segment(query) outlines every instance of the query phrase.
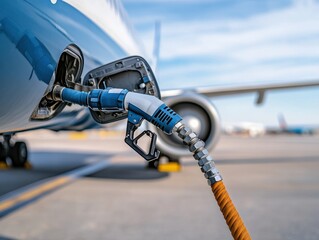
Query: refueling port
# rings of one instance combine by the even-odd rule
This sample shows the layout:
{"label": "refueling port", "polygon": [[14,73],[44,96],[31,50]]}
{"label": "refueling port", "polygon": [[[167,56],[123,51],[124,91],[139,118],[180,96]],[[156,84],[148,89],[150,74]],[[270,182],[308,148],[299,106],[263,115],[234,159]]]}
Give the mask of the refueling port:
{"label": "refueling port", "polygon": [[72,88],[75,83],[80,83],[80,77],[82,72],[83,66],[83,57],[80,49],[76,45],[72,44],[67,47],[63,52],[60,57],[55,73],[55,79],[54,83],[49,86],[44,97],[41,100],[39,104],[31,116],[31,120],[48,120],[54,117],[63,110],[66,105],[66,103],[54,100],[50,97],[50,93],[53,85],[60,85],[65,87]]}

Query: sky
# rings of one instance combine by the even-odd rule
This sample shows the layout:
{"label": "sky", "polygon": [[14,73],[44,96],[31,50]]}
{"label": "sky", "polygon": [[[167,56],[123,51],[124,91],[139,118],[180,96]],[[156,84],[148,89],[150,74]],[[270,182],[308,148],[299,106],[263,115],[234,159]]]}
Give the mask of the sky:
{"label": "sky", "polygon": [[[195,86],[223,86],[285,82],[319,79],[319,0],[271,0],[267,1],[249,0],[238,1],[230,0],[123,0],[123,4],[136,31],[148,52],[152,53],[154,38],[154,27],[156,20],[161,23],[160,57],[157,69],[157,79],[162,89],[177,88],[187,88]],[[248,94],[237,96],[212,98],[212,103],[217,107],[223,123],[254,122],[262,123],[268,126],[278,126],[277,115],[283,113],[289,125],[319,125],[319,88],[279,91],[266,93],[266,99],[262,106],[255,106],[256,94]]]}

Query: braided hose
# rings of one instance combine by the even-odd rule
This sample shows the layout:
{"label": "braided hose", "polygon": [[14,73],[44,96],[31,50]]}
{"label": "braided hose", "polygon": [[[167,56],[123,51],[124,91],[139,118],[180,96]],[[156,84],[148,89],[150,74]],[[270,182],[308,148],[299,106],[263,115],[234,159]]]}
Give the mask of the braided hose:
{"label": "braided hose", "polygon": [[182,139],[184,144],[188,146],[189,150],[193,153],[193,157],[197,160],[202,172],[203,172],[208,182],[211,187],[213,193],[223,215],[234,239],[235,240],[251,240],[249,233],[245,226],[243,221],[240,216],[231,199],[222,181],[222,178],[213,161],[212,157],[210,156],[208,151],[205,147],[205,143],[197,137],[197,134],[193,132],[190,128],[185,127],[183,123],[179,122],[174,126],[173,132],[176,132],[181,139]]}
{"label": "braided hose", "polygon": [[239,240],[247,240],[251,239],[251,238],[248,231],[245,226],[244,223],[236,209],[227,191],[223,182],[219,181],[211,185],[212,190],[216,200],[224,217],[229,228],[234,239]]}

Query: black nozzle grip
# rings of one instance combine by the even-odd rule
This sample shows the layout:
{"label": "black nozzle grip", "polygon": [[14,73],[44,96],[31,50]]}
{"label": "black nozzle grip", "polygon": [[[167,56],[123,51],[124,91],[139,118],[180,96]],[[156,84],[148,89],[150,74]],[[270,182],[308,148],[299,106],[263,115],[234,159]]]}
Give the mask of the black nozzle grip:
{"label": "black nozzle grip", "polygon": [[[125,141],[129,146],[146,160],[149,162],[158,159],[160,154],[160,151],[156,149],[156,143],[157,135],[149,130],[144,131],[136,137],[134,139],[134,133],[138,128],[138,126],[137,126],[129,121],[128,120],[127,125]],[[138,145],[138,140],[142,138],[145,134],[146,135],[151,138],[151,140],[149,148],[149,152],[147,153],[141,148]]]}

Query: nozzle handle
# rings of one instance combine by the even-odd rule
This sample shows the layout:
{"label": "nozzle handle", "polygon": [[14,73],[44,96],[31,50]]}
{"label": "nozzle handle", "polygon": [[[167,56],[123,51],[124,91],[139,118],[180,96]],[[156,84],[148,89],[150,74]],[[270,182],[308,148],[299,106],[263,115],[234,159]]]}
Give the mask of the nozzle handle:
{"label": "nozzle handle", "polygon": [[[143,118],[139,115],[131,111],[129,111],[128,115],[128,119],[126,133],[125,142],[135,151],[146,160],[149,162],[158,159],[160,154],[160,151],[156,149],[156,143],[157,135],[149,130],[144,131],[136,137],[134,139],[134,134],[135,132],[140,126],[143,120]],[[146,152],[138,145],[138,141],[145,135],[146,135],[151,139],[148,152]]]}

